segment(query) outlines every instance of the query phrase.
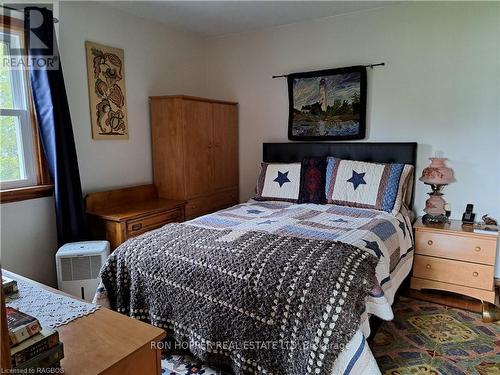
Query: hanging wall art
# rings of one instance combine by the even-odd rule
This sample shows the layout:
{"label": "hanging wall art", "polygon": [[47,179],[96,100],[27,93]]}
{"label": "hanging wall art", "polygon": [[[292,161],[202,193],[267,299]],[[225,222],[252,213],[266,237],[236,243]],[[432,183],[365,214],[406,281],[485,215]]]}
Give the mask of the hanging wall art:
{"label": "hanging wall art", "polygon": [[128,139],[127,109],[126,102],[124,64],[124,53],[123,49],[115,48],[102,45],[87,41],[85,42],[86,52],[89,94],[90,109],[92,132],[92,139]]}
{"label": "hanging wall art", "polygon": [[348,140],[361,139],[365,138],[366,120],[366,66],[354,66],[350,67],[292,74],[288,75],[289,111],[288,137],[292,140]]}

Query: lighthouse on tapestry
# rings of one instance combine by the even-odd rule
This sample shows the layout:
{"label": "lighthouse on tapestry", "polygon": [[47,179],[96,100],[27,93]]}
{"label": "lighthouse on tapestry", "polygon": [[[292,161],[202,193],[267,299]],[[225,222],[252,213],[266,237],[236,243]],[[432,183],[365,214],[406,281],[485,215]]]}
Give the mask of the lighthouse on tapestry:
{"label": "lighthouse on tapestry", "polygon": [[323,78],[321,78],[319,85],[319,97],[320,97],[319,101],[321,106],[321,110],[324,112],[326,112],[328,107],[327,103],[326,86],[326,80]]}

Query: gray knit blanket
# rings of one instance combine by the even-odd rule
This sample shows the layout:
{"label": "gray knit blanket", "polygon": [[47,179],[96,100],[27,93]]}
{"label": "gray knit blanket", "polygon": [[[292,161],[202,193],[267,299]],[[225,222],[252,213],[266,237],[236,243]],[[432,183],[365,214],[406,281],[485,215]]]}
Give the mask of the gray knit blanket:
{"label": "gray knit blanket", "polygon": [[230,230],[217,230],[195,227],[188,224],[172,224],[129,240],[112,253],[100,272],[112,309],[165,329],[176,342],[188,346],[190,351],[201,360],[230,368],[235,374],[281,374],[285,375],[330,374],[335,360],[357,330],[368,292],[376,285],[375,270],[377,259],[365,251],[345,243],[289,237],[259,232],[248,232],[236,237]]}

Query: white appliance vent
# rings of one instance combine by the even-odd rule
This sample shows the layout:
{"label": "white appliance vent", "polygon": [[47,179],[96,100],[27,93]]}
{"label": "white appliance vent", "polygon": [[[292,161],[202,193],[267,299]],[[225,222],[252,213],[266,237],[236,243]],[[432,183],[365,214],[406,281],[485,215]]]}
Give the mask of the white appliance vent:
{"label": "white appliance vent", "polygon": [[56,254],[56,259],[58,278],[58,285],[59,289],[74,296],[91,301],[99,282],[99,273],[110,252],[109,242],[105,241],[87,241],[85,242],[69,243],[61,247]]}
{"label": "white appliance vent", "polygon": [[102,265],[100,256],[82,256],[80,257],[69,257],[61,258],[61,271],[62,281],[72,281],[81,280],[94,279],[98,277]]}

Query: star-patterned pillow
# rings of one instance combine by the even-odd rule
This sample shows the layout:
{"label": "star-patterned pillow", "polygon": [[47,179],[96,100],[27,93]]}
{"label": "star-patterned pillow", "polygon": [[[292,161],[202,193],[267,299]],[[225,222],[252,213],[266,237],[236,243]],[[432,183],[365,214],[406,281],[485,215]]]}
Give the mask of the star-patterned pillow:
{"label": "star-patterned pillow", "polygon": [[261,163],[261,170],[257,184],[256,195],[255,199],[264,201],[265,200],[286,201],[296,203],[298,199],[299,195],[300,179],[301,163]]}
{"label": "star-patterned pillow", "polygon": [[325,191],[328,203],[356,207],[376,209],[396,214],[400,211],[406,192],[408,181],[413,171],[413,166],[404,164],[393,164],[373,163],[349,160],[344,160],[333,157],[329,157],[327,160],[326,182]]}

